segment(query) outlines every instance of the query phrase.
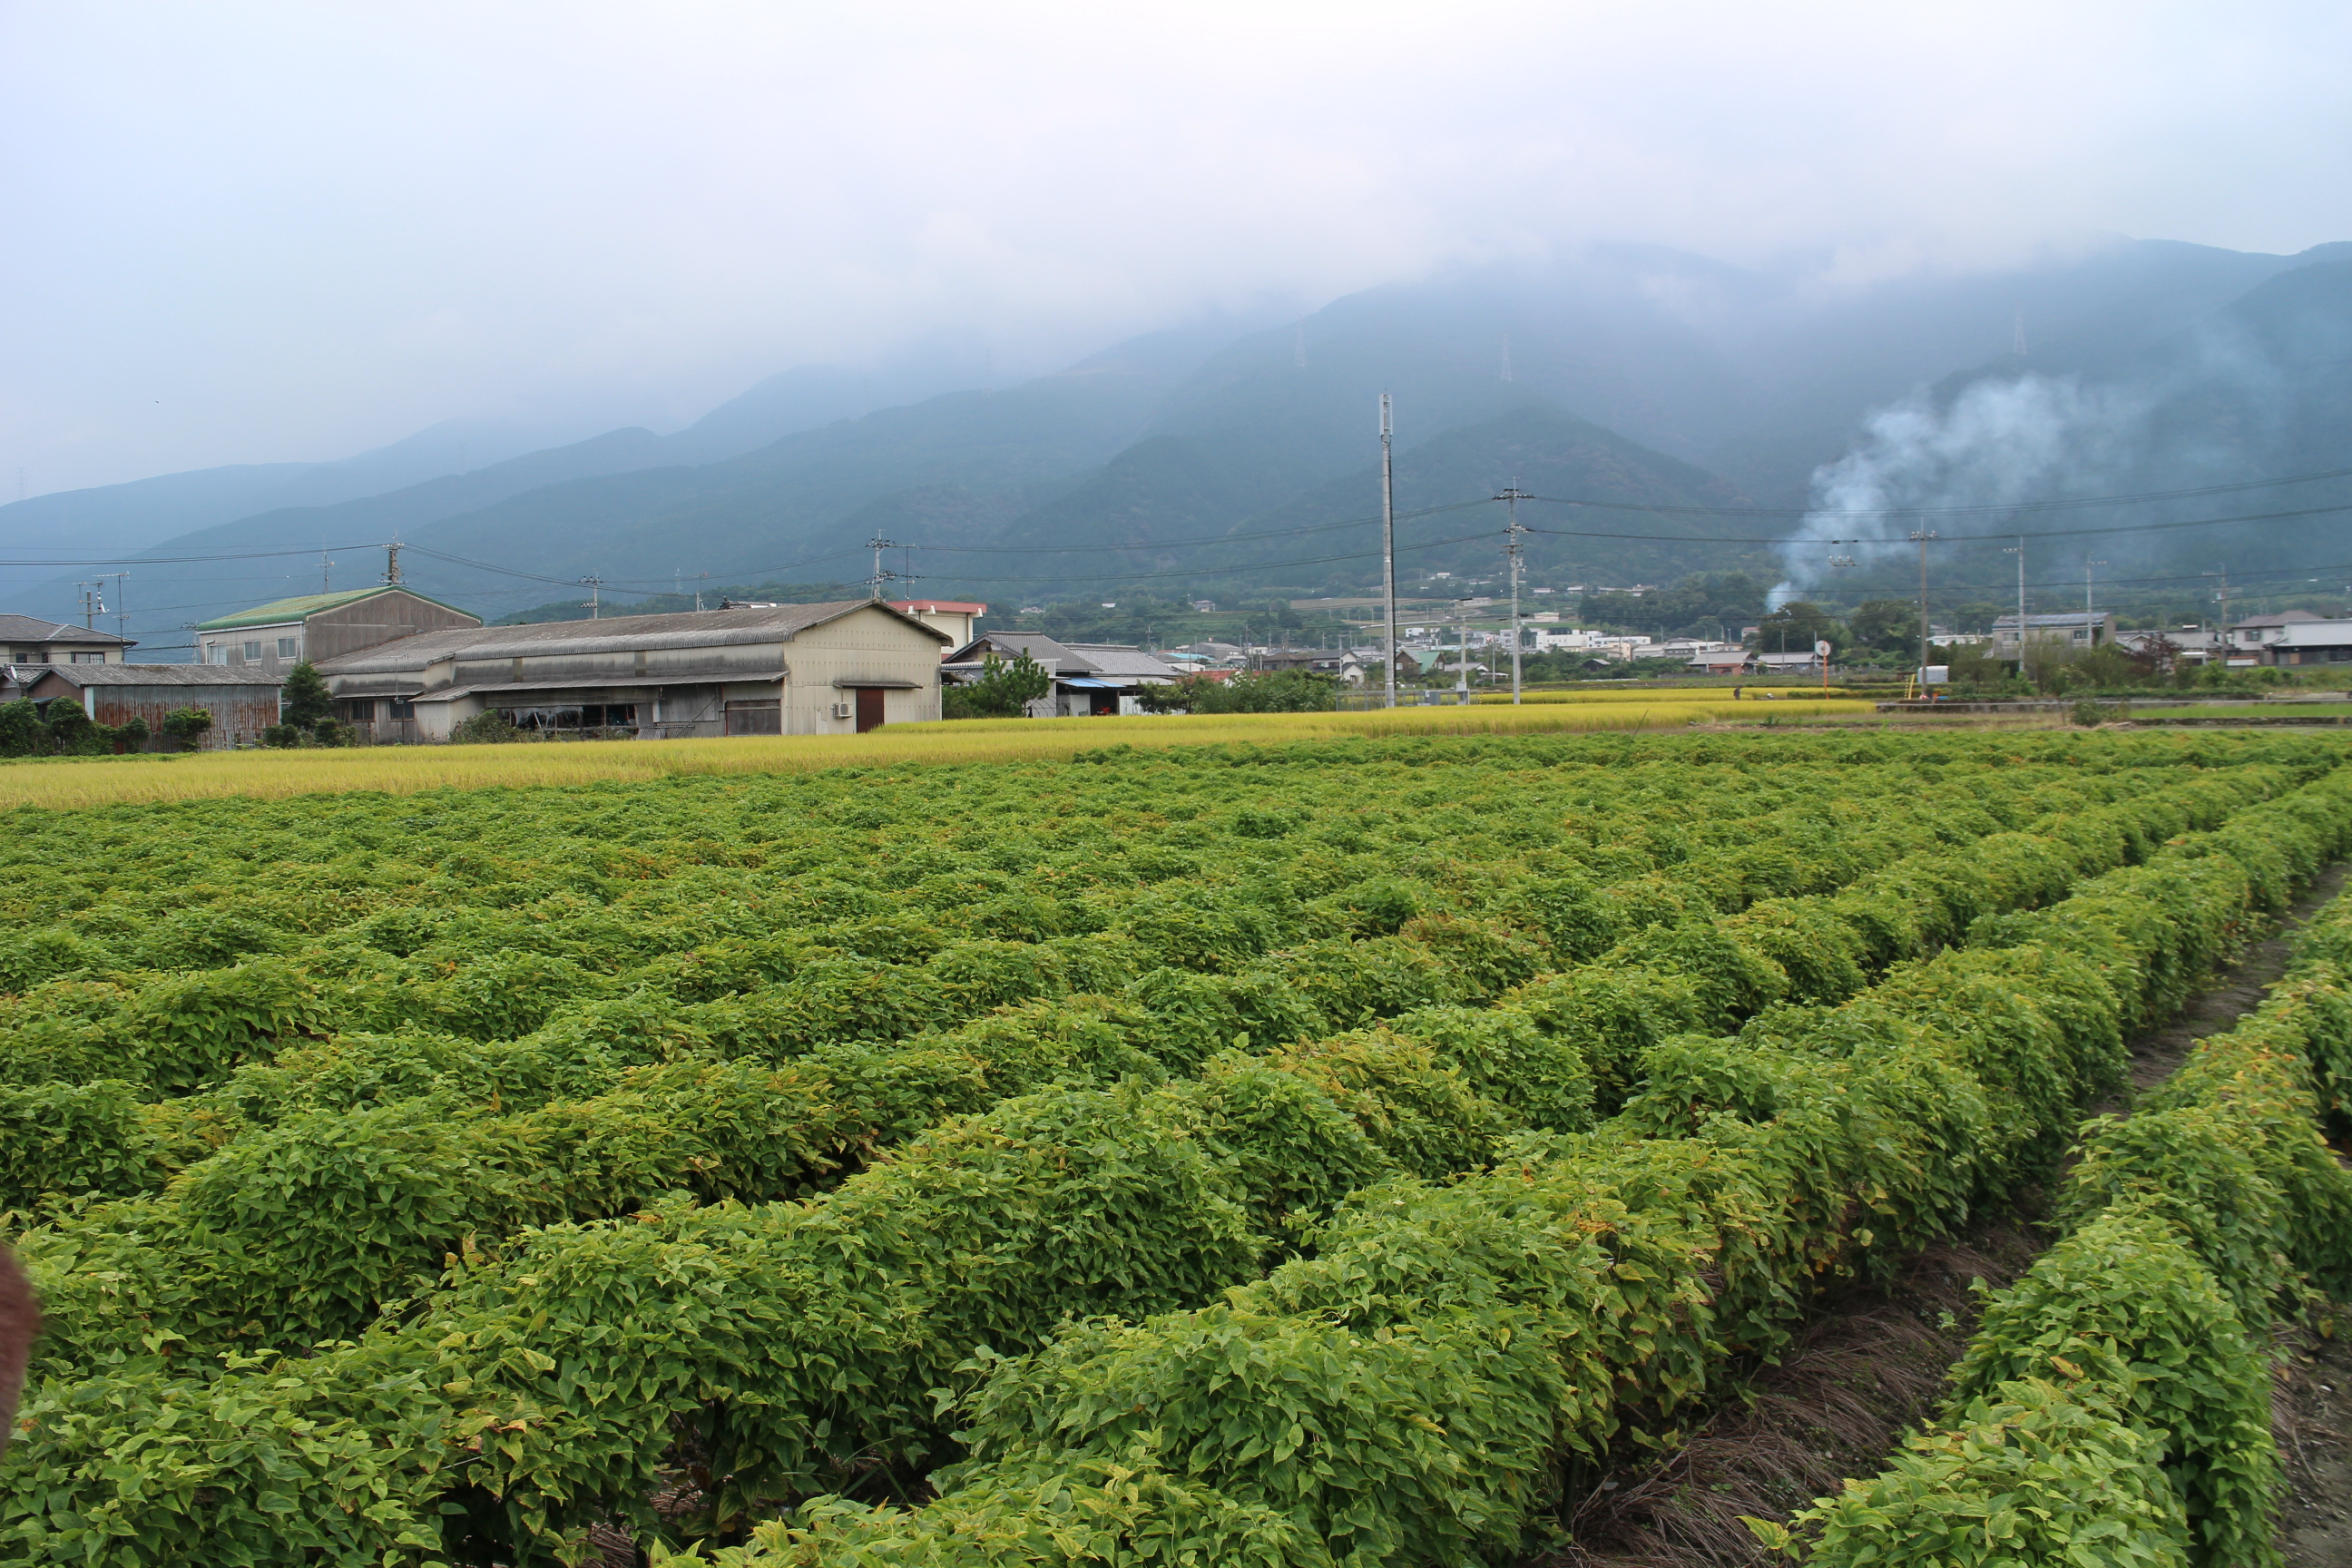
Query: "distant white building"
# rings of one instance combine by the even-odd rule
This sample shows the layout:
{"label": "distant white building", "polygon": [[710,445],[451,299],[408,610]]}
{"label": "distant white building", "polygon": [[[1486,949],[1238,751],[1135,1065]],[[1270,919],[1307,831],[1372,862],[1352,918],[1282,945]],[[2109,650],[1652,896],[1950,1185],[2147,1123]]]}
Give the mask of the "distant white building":
{"label": "distant white building", "polygon": [[2267,664],[2289,668],[2352,663],[2352,620],[2325,620],[2315,617],[2267,629],[2257,656]]}
{"label": "distant white building", "polygon": [[[2116,629],[2113,614],[2091,615],[2078,613],[2028,615],[2025,618],[2025,641],[2029,647],[2049,649],[2084,649],[2114,642]],[[1995,619],[1990,644],[1994,658],[2013,659],[2019,657],[2019,618],[2014,613]]]}

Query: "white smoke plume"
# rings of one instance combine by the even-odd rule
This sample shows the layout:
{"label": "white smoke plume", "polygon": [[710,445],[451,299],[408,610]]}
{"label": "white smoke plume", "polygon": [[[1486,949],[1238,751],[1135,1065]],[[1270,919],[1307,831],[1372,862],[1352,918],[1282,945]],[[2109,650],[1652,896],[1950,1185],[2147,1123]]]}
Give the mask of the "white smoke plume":
{"label": "white smoke plume", "polygon": [[2084,387],[2074,378],[2027,374],[2012,380],[1974,382],[1945,406],[1924,389],[1869,417],[1863,440],[1844,457],[1814,470],[1813,509],[1780,548],[1785,575],[1768,601],[1773,607],[1807,595],[1831,579],[1830,560],[1843,554],[1864,569],[1908,549],[1907,534],[1918,526],[1970,535],[1994,531],[2001,520],[1999,511],[1957,518],[1850,515],[1960,507],[2003,507],[2101,491],[2102,479],[2125,470],[2146,405],[2112,387]]}

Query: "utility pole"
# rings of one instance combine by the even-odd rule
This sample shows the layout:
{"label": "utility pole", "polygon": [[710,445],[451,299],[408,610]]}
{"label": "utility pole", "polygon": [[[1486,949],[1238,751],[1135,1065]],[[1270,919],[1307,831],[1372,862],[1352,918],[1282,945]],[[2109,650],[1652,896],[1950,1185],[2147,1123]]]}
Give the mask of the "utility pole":
{"label": "utility pole", "polygon": [[1496,498],[1506,500],[1507,508],[1507,551],[1509,564],[1511,594],[1510,626],[1513,704],[1522,703],[1521,624],[1521,593],[1523,561],[1522,532],[1516,515],[1517,501],[1528,495],[1517,488],[1515,481]]}
{"label": "utility pole", "polygon": [[331,593],[331,568],[333,563],[326,550],[322,547],[321,555],[321,593]]}
{"label": "utility pole", "polygon": [[84,616],[86,629],[94,629],[95,610],[93,606],[98,600],[91,584],[86,581],[76,584]]}
{"label": "utility pole", "polygon": [[2229,592],[2226,567],[2202,575],[2218,577],[2218,590],[2220,629],[2220,639],[2226,671],[2230,642]]}
{"label": "utility pole", "polygon": [[600,618],[600,592],[603,580],[599,577],[591,575],[580,579],[582,584],[591,587],[592,598],[584,607],[590,607],[592,611],[592,619]]}
{"label": "utility pole", "polygon": [[127,637],[127,590],[122,586],[131,574],[126,571],[98,574],[100,597],[99,613],[105,614],[102,595],[104,581],[110,578],[118,581],[118,591],[114,613],[118,621],[118,634]]}
{"label": "utility pole", "polygon": [[1468,664],[1469,607],[1465,600],[1461,605],[1457,662],[1457,700],[1459,705],[1467,706],[1469,701]]}
{"label": "utility pole", "polygon": [[1917,546],[1919,571],[1920,639],[1919,681],[1924,689],[1927,679],[1927,672],[1930,660],[1930,627],[1928,606],[1926,544],[1936,538],[1936,531],[1914,530],[1908,537]]}
{"label": "utility pole", "polygon": [[2025,642],[2027,630],[2026,613],[2026,564],[2025,538],[2020,535],[2016,545],[2003,548],[2003,552],[2017,556],[2017,613],[2018,675],[2023,679],[2026,669]]}
{"label": "utility pole", "polygon": [[867,546],[874,553],[874,566],[870,584],[870,597],[876,601],[882,600],[884,583],[895,578],[897,574],[887,573],[882,563],[883,551],[896,546],[896,542],[877,534],[867,541]]}
{"label": "utility pole", "polygon": [[387,546],[387,566],[383,577],[384,584],[392,586],[402,586],[402,577],[398,556],[402,546],[396,536]]}
{"label": "utility pole", "polygon": [[1380,398],[1380,434],[1381,452],[1381,485],[1383,540],[1383,589],[1385,611],[1385,685],[1386,707],[1394,708],[1398,696],[1395,663],[1398,654],[1392,468],[1392,418],[1391,395],[1384,392]]}
{"label": "utility pole", "polygon": [[695,610],[700,613],[704,608],[704,588],[709,573],[698,573],[698,586],[695,596]]}
{"label": "utility pole", "polygon": [[2085,630],[2086,647],[2095,646],[2096,641],[2093,605],[2093,579],[2094,570],[2096,565],[2108,563],[2104,561],[2086,561],[2084,564],[2085,577]]}

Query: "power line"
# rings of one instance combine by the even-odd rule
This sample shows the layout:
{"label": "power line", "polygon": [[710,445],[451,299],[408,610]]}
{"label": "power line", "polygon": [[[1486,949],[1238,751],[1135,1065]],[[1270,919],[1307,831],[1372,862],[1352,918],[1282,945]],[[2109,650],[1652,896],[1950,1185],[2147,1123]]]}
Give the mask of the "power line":
{"label": "power line", "polygon": [[1568,505],[1684,515],[1873,518],[1897,519],[1926,516],[2009,515],[2022,511],[2065,510],[2101,506],[2135,504],[2279,488],[2352,477],[2352,468],[2293,476],[2246,480],[2217,485],[2039,501],[1944,507],[1908,507],[1882,510],[1839,510],[1826,508],[1691,507],[1590,498],[1529,497]]}
{"label": "power line", "polygon": [[[1527,524],[1528,531],[1567,537],[1627,540],[1673,543],[1724,543],[1808,548],[1872,544],[1895,545],[1907,541],[1876,536],[1811,539],[1786,537],[1705,536],[1548,529]],[[2334,505],[2253,514],[2066,530],[2050,530],[2022,535],[2029,541],[2147,532],[2246,522],[2285,521],[2352,512],[2352,501]],[[1990,533],[1943,536],[1942,543],[1985,542],[2021,537],[2016,529]],[[1916,517],[1939,514],[1916,511],[1892,515]],[[1559,498],[1529,497],[1538,500],[1555,500]]]}

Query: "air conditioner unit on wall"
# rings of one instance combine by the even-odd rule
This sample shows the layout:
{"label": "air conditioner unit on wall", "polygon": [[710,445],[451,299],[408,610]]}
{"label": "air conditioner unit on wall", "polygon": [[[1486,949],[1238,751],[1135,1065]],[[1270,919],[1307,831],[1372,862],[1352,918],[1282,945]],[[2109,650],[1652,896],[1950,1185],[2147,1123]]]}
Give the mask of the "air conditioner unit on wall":
{"label": "air conditioner unit on wall", "polygon": [[851,718],[853,714],[852,705],[847,702],[836,701],[832,705],[831,717],[835,720],[845,720]]}

